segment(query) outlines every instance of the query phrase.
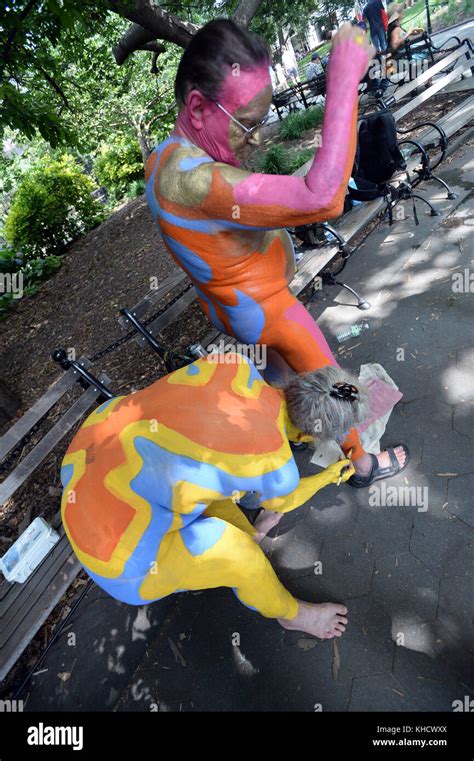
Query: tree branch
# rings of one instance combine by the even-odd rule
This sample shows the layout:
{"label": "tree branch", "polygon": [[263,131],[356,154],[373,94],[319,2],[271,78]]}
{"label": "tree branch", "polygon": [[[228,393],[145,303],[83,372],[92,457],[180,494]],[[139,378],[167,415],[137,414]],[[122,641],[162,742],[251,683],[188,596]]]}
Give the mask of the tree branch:
{"label": "tree branch", "polygon": [[28,56],[37,69],[48,83],[55,91],[60,97],[64,105],[68,110],[72,112],[68,99],[61,87],[55,80],[52,75],[51,75],[36,62],[34,60],[31,56]]}
{"label": "tree branch", "polygon": [[157,34],[150,31],[135,23],[133,23],[122,36],[118,43],[113,47],[112,51],[116,62],[119,66],[123,64],[130,54],[138,50],[147,50],[152,52],[157,55],[165,51],[165,46],[156,41]]}
{"label": "tree branch", "polygon": [[146,129],[149,130],[153,125],[156,121],[163,118],[173,111],[176,107],[176,103],[174,100],[173,102],[167,110],[159,114],[157,114],[150,119],[146,124]]}
{"label": "tree branch", "polygon": [[3,72],[5,65],[8,60],[12,44],[16,35],[21,28],[21,23],[35,6],[39,3],[39,0],[30,0],[23,10],[18,16],[18,20],[10,31],[2,51],[2,60],[1,71]]}
{"label": "tree branch", "polygon": [[[131,21],[133,25],[140,27],[148,33],[139,35],[136,29],[128,30],[122,38],[135,35],[140,44],[158,39],[174,43],[183,48],[187,46],[198,28],[195,24],[182,20],[174,14],[168,12],[150,0],[107,0],[107,4],[111,11]],[[130,47],[128,55],[134,50]]]}

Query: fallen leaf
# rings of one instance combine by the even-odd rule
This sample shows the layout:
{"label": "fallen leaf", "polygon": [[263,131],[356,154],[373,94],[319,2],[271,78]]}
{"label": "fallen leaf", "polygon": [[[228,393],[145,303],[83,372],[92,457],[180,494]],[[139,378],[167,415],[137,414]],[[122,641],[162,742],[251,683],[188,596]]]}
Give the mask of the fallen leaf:
{"label": "fallen leaf", "polygon": [[297,646],[305,651],[312,649],[319,644],[319,640],[315,638],[300,638],[297,643]]}

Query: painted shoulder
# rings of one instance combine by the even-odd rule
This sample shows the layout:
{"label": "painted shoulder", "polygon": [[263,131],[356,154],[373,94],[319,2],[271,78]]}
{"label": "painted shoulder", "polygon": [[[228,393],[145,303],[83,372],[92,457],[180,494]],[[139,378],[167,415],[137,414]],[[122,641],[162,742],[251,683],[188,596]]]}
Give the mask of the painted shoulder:
{"label": "painted shoulder", "polygon": [[216,180],[219,187],[223,184],[232,186],[245,179],[251,173],[221,162],[216,161],[197,146],[184,139],[170,136],[167,140],[163,141],[152,153],[147,165],[147,181],[152,182],[155,190],[170,201],[188,206],[195,204],[201,204],[209,195]]}

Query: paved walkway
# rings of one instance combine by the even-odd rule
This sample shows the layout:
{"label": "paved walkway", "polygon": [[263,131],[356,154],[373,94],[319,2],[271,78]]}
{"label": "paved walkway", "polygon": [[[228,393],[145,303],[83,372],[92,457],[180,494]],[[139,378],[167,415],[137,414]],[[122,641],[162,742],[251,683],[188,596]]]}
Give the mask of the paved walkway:
{"label": "paved walkway", "polygon": [[[341,363],[354,368],[371,361],[381,362],[405,393],[390,421],[385,443],[407,442],[412,454],[408,470],[374,491],[328,487],[296,512],[286,516],[263,546],[281,579],[295,595],[309,601],[342,601],[348,606],[350,623],[342,639],[323,642],[281,629],[276,623],[246,609],[228,589],[182,594],[143,609],[126,608],[94,589],[75,616],[71,626],[49,653],[41,673],[33,681],[26,709],[166,711],[218,710],[384,711],[452,711],[452,702],[473,694],[472,495],[474,488],[472,448],[474,351],[472,339],[473,296],[463,276],[471,265],[474,242],[473,209],[474,163],[471,145],[460,150],[440,174],[455,186],[459,198],[449,202],[434,183],[424,189],[443,216],[430,218],[419,205],[420,225],[415,228],[409,203],[406,207],[407,218],[390,228],[383,222],[345,268],[344,280],[361,290],[373,307],[362,314],[347,304],[350,297],[336,288],[326,290],[313,309],[331,344],[336,347],[335,332],[362,319],[368,319],[371,329],[341,349]],[[298,456],[302,475],[314,471],[307,451]],[[465,290],[453,290],[453,275],[461,279]]]}

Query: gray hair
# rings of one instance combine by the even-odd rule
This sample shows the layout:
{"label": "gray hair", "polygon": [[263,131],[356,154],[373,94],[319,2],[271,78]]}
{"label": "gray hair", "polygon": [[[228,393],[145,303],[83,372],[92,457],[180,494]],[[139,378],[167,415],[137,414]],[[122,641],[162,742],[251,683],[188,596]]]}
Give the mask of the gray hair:
{"label": "gray hair", "polygon": [[[303,373],[295,377],[284,389],[289,416],[292,422],[298,429],[306,434],[313,436],[319,441],[338,440],[340,443],[351,428],[360,424],[367,417],[369,409],[368,393],[366,388],[360,384],[358,380],[352,373],[335,366],[327,366],[316,371]],[[358,392],[354,400],[341,399],[331,395],[335,383],[343,383],[352,384],[357,387]]]}

